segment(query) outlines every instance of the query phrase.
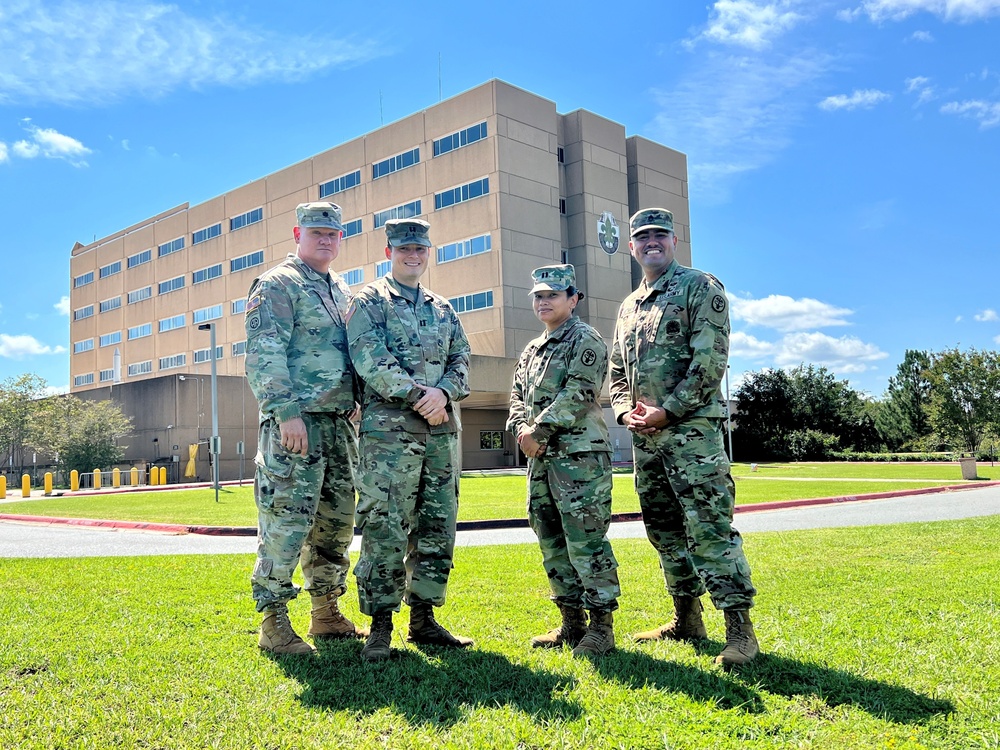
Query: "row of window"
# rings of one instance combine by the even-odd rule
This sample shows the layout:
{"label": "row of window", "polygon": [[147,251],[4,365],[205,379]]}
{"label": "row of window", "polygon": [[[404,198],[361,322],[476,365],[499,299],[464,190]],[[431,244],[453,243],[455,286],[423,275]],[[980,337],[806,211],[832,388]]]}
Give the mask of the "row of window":
{"label": "row of window", "polygon": [[[259,207],[235,217],[230,218],[230,231],[235,231],[246,226],[263,221],[263,208]],[[192,233],[192,246],[221,235],[222,231],[221,222]],[[185,237],[179,237],[175,239],[157,246],[158,257],[163,257],[182,250],[185,246]],[[152,261],[152,250],[148,249],[132,255],[126,259],[126,267],[130,269]],[[116,261],[108,265],[101,267],[98,272],[98,276],[102,279],[118,273],[122,270],[122,261]],[[73,278],[73,288],[84,286],[94,281],[94,272],[91,271]]]}
{"label": "row of window", "polygon": [[[230,260],[230,272],[235,273],[264,263],[264,251],[260,250]],[[222,264],[215,265],[192,272],[192,286],[222,276]],[[182,275],[162,282],[158,282],[158,294],[163,295],[184,288],[186,283],[186,276]],[[152,297],[152,286],[147,286],[127,293],[127,304],[133,304]],[[99,302],[99,310],[101,314],[121,307],[121,296]],[[73,320],[80,320],[90,317],[94,314],[94,306],[90,305],[73,311]]]}
{"label": "row of window", "polygon": [[[493,290],[450,298],[449,302],[459,314],[493,307]],[[223,305],[219,304],[192,311],[192,324],[195,325],[221,318],[223,314]],[[158,322],[158,333],[164,333],[186,327],[186,314],[180,314],[162,319]],[[152,323],[144,323],[127,329],[127,340],[135,340],[152,335]],[[99,348],[118,344],[122,341],[121,330],[99,336]],[[72,353],[76,354],[94,350],[94,338],[74,342]],[[345,280],[351,285],[363,283],[363,269],[353,269],[344,273]],[[376,265],[376,277],[381,278],[389,273],[391,264],[388,260]],[[239,314],[245,311],[245,299],[231,301],[231,314]]]}
{"label": "row of window", "polygon": [[[197,310],[192,312],[192,324],[198,324],[223,317],[223,305],[219,304]],[[180,314],[162,319],[158,322],[158,332],[163,333],[182,328],[186,325],[186,314]],[[127,329],[127,340],[133,340],[152,335],[152,323],[144,323]],[[99,336],[99,347],[104,347],[119,344],[122,339],[121,330]],[[73,348],[74,354],[90,351],[94,348],[94,340],[92,338],[75,342]],[[231,303],[232,314],[238,314],[243,312],[245,308],[245,300],[238,300]]]}
{"label": "row of window", "polygon": [[[165,370],[187,366],[187,353],[182,353],[158,358],[158,370]],[[132,377],[153,373],[153,360],[148,360],[141,362],[127,365],[127,376]],[[199,363],[211,361],[211,347],[193,351],[193,363]],[[74,376],[74,387],[94,384],[94,373],[87,374]],[[246,341],[241,341],[231,344],[232,357],[246,356]],[[114,382],[114,368],[99,370],[99,383]],[[224,357],[224,346],[216,346],[216,360]]]}
{"label": "row of window", "polygon": [[[487,137],[487,123],[483,122],[434,141],[434,156],[441,155],[483,139]],[[434,195],[436,210],[489,193],[488,178],[484,178]],[[374,180],[413,165],[419,162],[419,147],[375,163],[372,167],[372,179]],[[325,198],[361,184],[360,169],[321,184],[319,188],[320,199]],[[413,217],[421,213],[420,200],[374,214],[374,228],[379,229],[388,219]],[[230,232],[264,220],[262,206],[230,219]],[[220,222],[192,233],[192,246],[222,235],[222,226]],[[158,258],[183,250],[186,238],[180,237],[158,246]],[[127,269],[152,261],[151,249],[127,257]],[[121,260],[99,269],[99,279],[121,272]],[[362,221],[358,219],[345,224],[345,238],[362,232]],[[90,271],[74,278],[74,289],[94,282],[94,273]]]}
{"label": "row of window", "polygon": [[[490,251],[492,247],[491,234],[486,234],[437,247],[437,263],[441,264],[473,255]],[[349,286],[355,286],[365,283],[364,268],[356,268],[341,272],[340,275]],[[381,278],[389,274],[391,267],[391,261],[387,259],[376,264],[375,269],[375,279]]]}

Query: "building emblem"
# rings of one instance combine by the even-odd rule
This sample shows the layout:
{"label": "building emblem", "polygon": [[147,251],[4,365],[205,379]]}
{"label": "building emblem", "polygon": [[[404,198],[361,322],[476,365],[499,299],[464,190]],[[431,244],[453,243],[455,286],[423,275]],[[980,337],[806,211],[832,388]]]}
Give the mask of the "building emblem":
{"label": "building emblem", "polygon": [[612,212],[606,210],[597,221],[599,241],[604,251],[609,255],[613,255],[618,251],[620,240],[620,232],[619,227]]}

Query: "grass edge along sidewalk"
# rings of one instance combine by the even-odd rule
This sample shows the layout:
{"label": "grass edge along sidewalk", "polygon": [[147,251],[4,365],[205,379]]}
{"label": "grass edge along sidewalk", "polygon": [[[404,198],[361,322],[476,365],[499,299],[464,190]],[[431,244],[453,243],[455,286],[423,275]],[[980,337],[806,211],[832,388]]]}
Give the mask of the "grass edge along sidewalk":
{"label": "grass edge along sidewalk", "polygon": [[[170,533],[187,533],[218,536],[256,536],[257,528],[247,526],[219,526],[102,519],[67,518],[0,513],[0,521],[4,521],[42,525],[62,525],[119,529],[143,530]],[[926,494],[946,493],[986,487],[1000,486],[1000,480],[982,482],[852,495],[788,500],[737,505],[734,512],[739,513],[893,498]],[[492,530],[511,528],[528,528],[527,518],[485,520],[459,521],[457,527],[459,531]],[[642,519],[641,512],[612,513],[612,523],[638,521]]]}

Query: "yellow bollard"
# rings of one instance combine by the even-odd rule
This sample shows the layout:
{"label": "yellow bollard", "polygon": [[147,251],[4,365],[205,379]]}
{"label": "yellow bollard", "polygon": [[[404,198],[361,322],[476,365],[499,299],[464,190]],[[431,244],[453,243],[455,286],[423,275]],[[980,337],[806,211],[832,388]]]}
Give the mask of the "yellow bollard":
{"label": "yellow bollard", "polygon": [[112,472],[112,486],[115,488],[119,488],[121,485],[120,477],[121,473],[119,468],[115,467]]}
{"label": "yellow bollard", "polygon": [[148,483],[150,486],[154,486],[158,485],[159,481],[159,473],[158,468],[153,466],[148,466]]}
{"label": "yellow bollard", "polygon": [[0,499],[6,499],[7,484],[6,475],[0,475]]}
{"label": "yellow bollard", "polygon": [[138,485],[138,471],[137,467],[133,466],[130,471],[130,485],[134,487]]}
{"label": "yellow bollard", "polygon": [[159,485],[167,485],[167,470],[165,466],[159,468]]}
{"label": "yellow bollard", "polygon": [[53,476],[51,472],[46,472],[44,476],[44,496],[51,496],[53,488]]}
{"label": "yellow bollard", "polygon": [[22,498],[30,498],[31,492],[31,477],[27,474],[22,475]]}
{"label": "yellow bollard", "polygon": [[95,469],[93,473],[94,480],[93,481],[93,489],[100,489],[102,485],[101,482],[101,469]]}
{"label": "yellow bollard", "polygon": [[74,492],[79,490],[79,473],[77,469],[73,469],[70,474],[70,490]]}

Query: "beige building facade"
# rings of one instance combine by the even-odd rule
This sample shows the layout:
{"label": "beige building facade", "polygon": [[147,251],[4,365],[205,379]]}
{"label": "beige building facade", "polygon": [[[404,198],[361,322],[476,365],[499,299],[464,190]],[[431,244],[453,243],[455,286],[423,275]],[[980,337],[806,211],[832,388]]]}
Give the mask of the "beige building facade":
{"label": "beige building facade", "polygon": [[[483,468],[512,465],[519,460],[513,440],[503,430],[513,369],[520,351],[540,330],[527,294],[533,267],[562,262],[574,263],[585,298],[579,315],[610,340],[619,304],[640,279],[628,252],[627,217],[640,207],[665,206],[674,212],[680,262],[690,264],[690,226],[685,155],[638,136],[627,136],[623,126],[584,109],[560,115],[554,102],[495,79],[467,92],[198,205],[181,204],[88,245],[76,244],[71,253],[71,392],[91,399],[105,394],[122,402],[137,428],[127,454],[131,461],[151,460],[152,434],[164,431],[163,418],[191,414],[196,424],[172,424],[167,450],[186,462],[190,444],[204,443],[209,436],[203,385],[194,408],[185,396],[211,372],[208,324],[216,327],[220,434],[247,435],[242,458],[235,440],[222,437],[221,478],[232,478],[256,450],[256,405],[245,400],[243,304],[252,279],[296,250],[292,236],[297,203],[330,199],[341,206],[347,230],[335,268],[355,290],[386,273],[384,221],[416,215],[430,222],[434,251],[423,284],[453,301],[473,345],[472,396],[462,403],[464,467]],[[631,455],[627,431],[613,430],[622,458]],[[144,410],[132,391],[158,404],[156,410]]]}

